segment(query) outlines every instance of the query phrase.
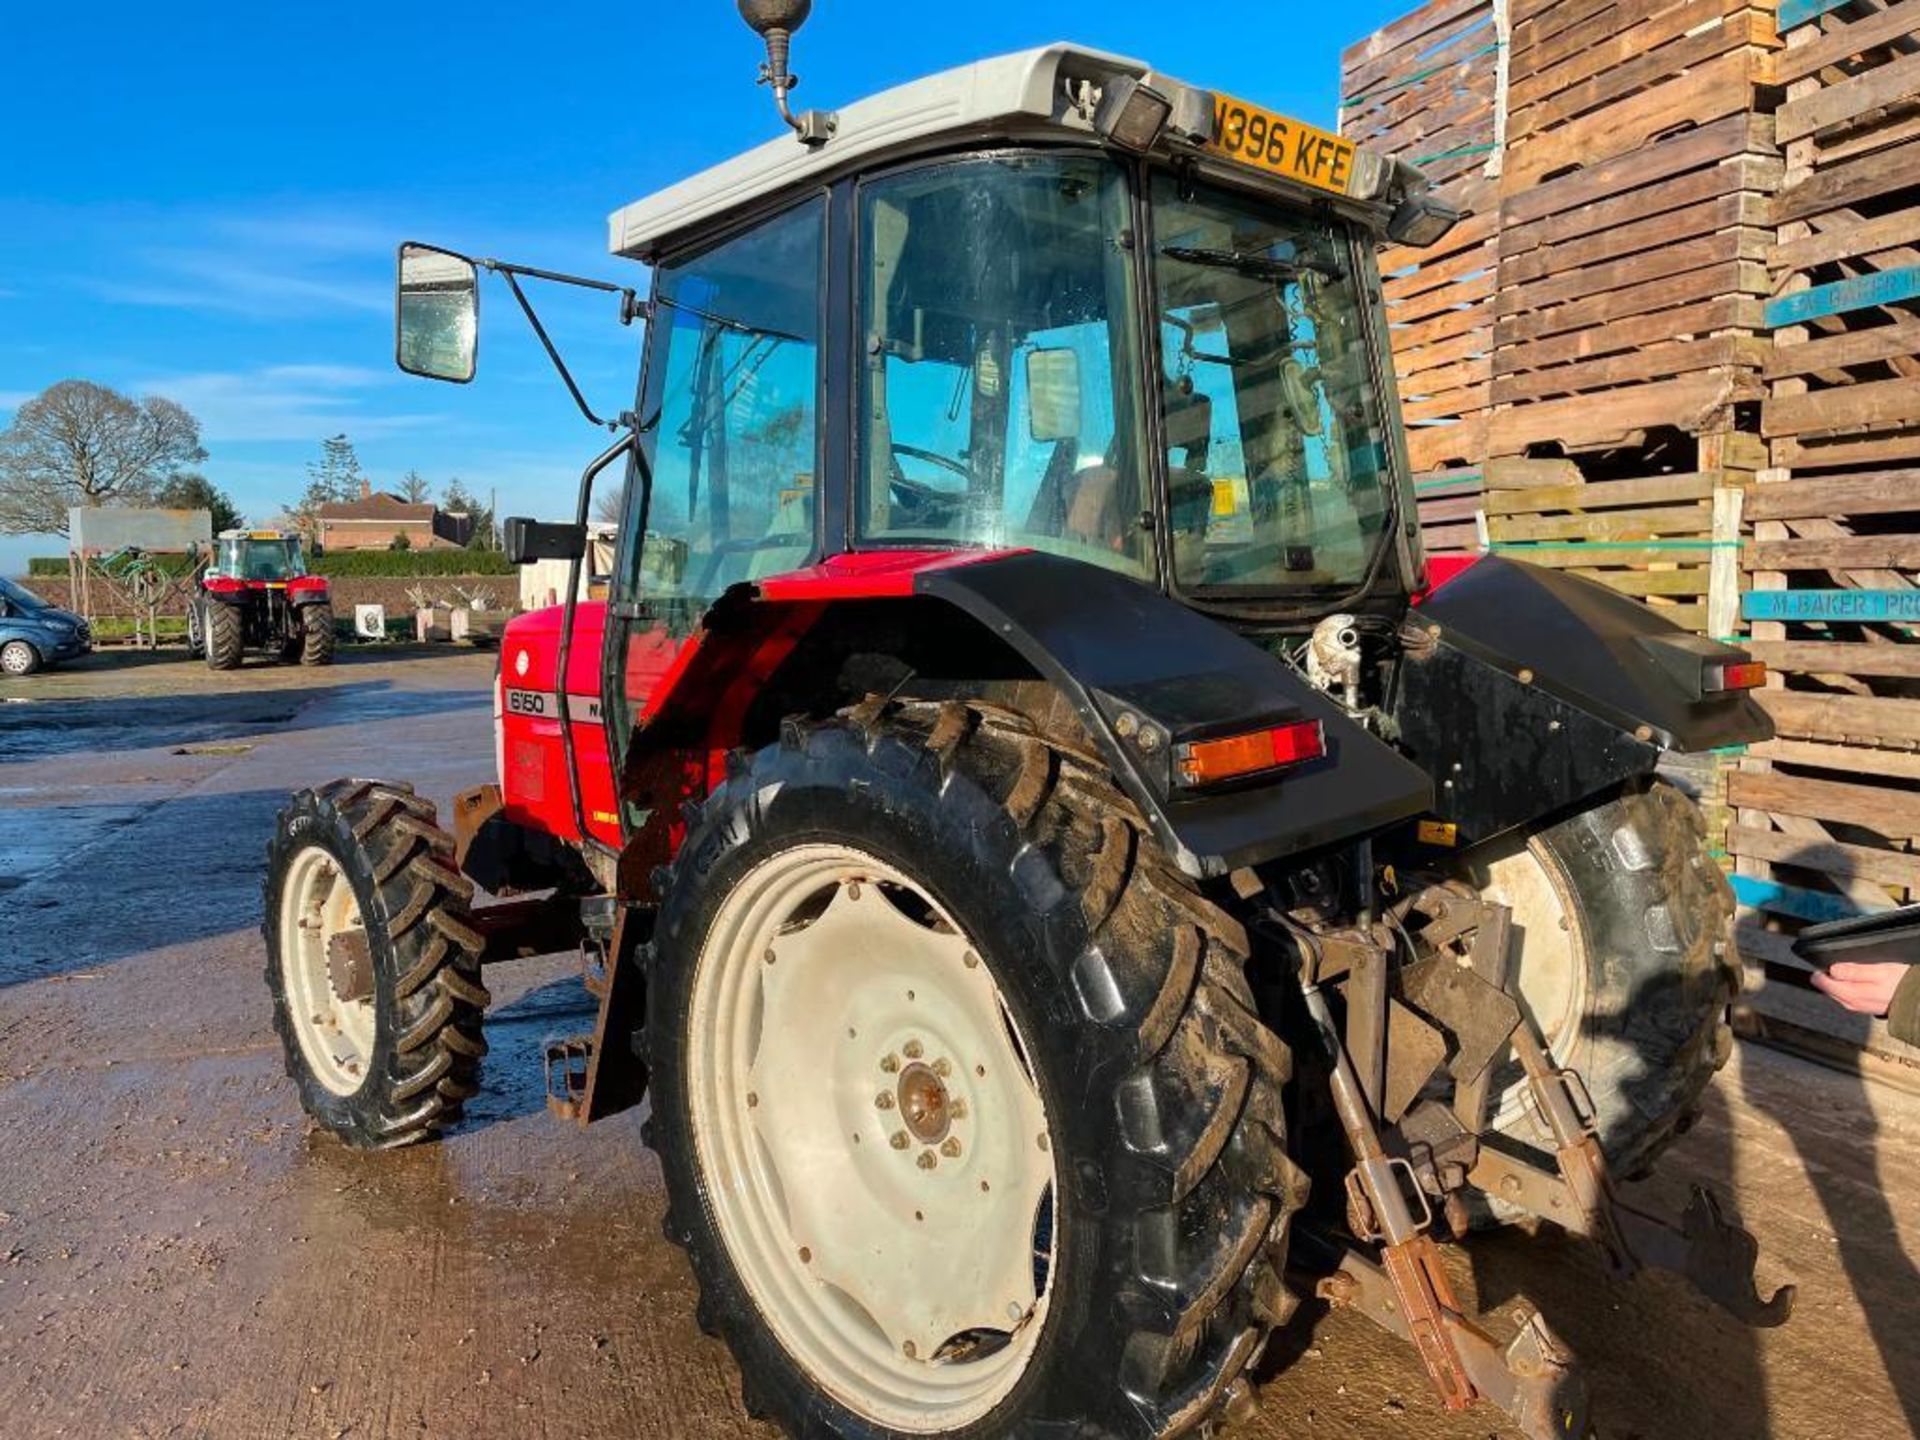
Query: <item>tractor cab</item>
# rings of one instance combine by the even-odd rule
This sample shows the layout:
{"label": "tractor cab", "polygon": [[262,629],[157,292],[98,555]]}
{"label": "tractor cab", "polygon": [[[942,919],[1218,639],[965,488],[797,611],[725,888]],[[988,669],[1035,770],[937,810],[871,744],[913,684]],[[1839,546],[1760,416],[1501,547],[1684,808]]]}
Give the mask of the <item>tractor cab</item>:
{"label": "tractor cab", "polygon": [[1058,45],[949,72],[851,106],[831,119],[831,138],[809,148],[781,140],[613,215],[612,248],[654,266],[653,314],[639,415],[642,456],[653,477],[645,547],[662,551],[648,595],[708,603],[731,587],[849,554],[1024,549],[1073,559],[1209,607],[1303,627],[1335,608],[1401,605],[1420,573],[1373,253],[1385,230],[1440,232],[1449,220],[1416,173],[1337,137],[1100,52]]}
{"label": "tractor cab", "polygon": [[300,537],[276,530],[235,530],[222,531],[205,575],[246,583],[278,584],[307,575]]}

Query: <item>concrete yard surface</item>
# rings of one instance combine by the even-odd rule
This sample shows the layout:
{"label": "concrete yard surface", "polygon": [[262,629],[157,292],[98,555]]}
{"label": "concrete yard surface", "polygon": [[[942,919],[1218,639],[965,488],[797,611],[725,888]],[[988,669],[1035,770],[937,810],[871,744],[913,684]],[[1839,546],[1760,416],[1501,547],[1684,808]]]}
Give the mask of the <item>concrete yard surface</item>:
{"label": "concrete yard surface", "polygon": [[[492,969],[485,1088],[445,1143],[377,1156],[349,1152],[305,1123],[269,1023],[259,922],[267,836],[288,790],[347,774],[407,779],[441,802],[493,769],[488,655],[445,652],[354,652],[325,672],[259,666],[218,677],[185,660],[97,656],[73,670],[0,684],[0,1411],[9,1440],[55,1437],[372,1440],[774,1435],[743,1415],[732,1358],[696,1328],[690,1271],[661,1235],[662,1181],[633,1113],[582,1132],[546,1114],[540,1056],[546,1039],[588,1030],[593,1010],[568,959]],[[1796,1317],[1777,1331],[1748,1332],[1665,1276],[1610,1281],[1595,1251],[1556,1234],[1497,1233],[1450,1251],[1463,1294],[1502,1333],[1520,1296],[1532,1298],[1586,1362],[1600,1434],[1614,1440],[1890,1440],[1920,1427],[1920,1099],[1764,1049],[1741,1046],[1702,1120],[1637,1196],[1678,1211],[1693,1180],[1715,1186],[1762,1242],[1762,1281],[1800,1287]],[[1260,1412],[1229,1428],[1231,1440],[1484,1440],[1511,1435],[1495,1412],[1443,1413],[1412,1352],[1358,1320],[1309,1303],[1259,1362]]]}

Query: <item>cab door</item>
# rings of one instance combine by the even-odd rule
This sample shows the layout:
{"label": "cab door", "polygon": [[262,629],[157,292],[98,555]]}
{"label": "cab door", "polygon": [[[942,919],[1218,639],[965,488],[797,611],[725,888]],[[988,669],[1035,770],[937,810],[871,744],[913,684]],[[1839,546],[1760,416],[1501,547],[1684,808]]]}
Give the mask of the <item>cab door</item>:
{"label": "cab door", "polygon": [[[603,682],[614,755],[623,763],[635,733],[657,714],[704,637],[703,616],[728,588],[805,566],[817,556],[816,479],[822,474],[823,298],[827,201],[824,194],[804,201],[740,233],[668,259],[657,266],[639,415],[638,445],[628,478]],[[645,814],[627,813],[630,834]]]}

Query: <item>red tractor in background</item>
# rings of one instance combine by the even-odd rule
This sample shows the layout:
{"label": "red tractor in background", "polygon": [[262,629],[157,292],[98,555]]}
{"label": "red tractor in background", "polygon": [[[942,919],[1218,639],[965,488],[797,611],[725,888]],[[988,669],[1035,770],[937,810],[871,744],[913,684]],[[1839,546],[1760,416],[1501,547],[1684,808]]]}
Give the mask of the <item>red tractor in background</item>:
{"label": "red tractor in background", "polygon": [[262,652],[283,663],[331,664],[335,646],[334,618],[328,580],[307,574],[299,536],[276,530],[235,530],[224,531],[218,536],[214,554],[188,601],[188,640],[190,652],[204,657],[210,670],[238,669],[248,651]]}
{"label": "red tractor in background", "polygon": [[[698,1276],[701,1323],[731,1344],[751,1409],[803,1437],[1167,1436],[1197,1431],[1251,1399],[1244,1371],[1304,1291],[1356,1309],[1414,1344],[1447,1407],[1493,1402],[1534,1440],[1586,1432],[1578,1366],[1535,1311],[1502,1343],[1460,1311],[1436,1239],[1531,1214],[1594,1238],[1621,1273],[1660,1264],[1752,1323],[1780,1323],[1792,1297],[1755,1291],[1755,1244],[1700,1191],[1681,1226],[1624,1204],[1609,1175],[1642,1172],[1690,1121],[1729,1046],[1731,900],[1675,761],[1768,734],[1746,653],[1674,629],[1647,607],[1572,575],[1489,556],[1437,587],[1422,557],[1374,256],[1379,238],[1430,244],[1454,219],[1410,166],[1124,58],[1061,44],[944,73],[834,113],[789,111],[788,47],[805,0],[742,0],[793,134],[614,214],[612,249],[652,266],[652,295],[408,243],[399,252],[398,362],[457,383],[474,377],[479,268],[499,274],[546,344],[522,279],[593,285],[648,328],[635,408],[603,420],[546,343],[581,412],[615,436],[583,474],[574,524],[508,521],[512,556],[574,562],[568,602],[508,626],[497,684],[498,781],[457,797],[451,828],[405,783],[350,778],[294,796],[273,838],[266,894],[267,979],[289,1069],[314,1120],[356,1147],[404,1146],[444,1131],[479,1085],[488,963],[578,946],[600,1007],[595,1031],[548,1053],[555,1108],[586,1123],[639,1104],[668,1189],[667,1230]],[[627,479],[618,568],[606,603],[577,599],[594,478],[619,463]]]}

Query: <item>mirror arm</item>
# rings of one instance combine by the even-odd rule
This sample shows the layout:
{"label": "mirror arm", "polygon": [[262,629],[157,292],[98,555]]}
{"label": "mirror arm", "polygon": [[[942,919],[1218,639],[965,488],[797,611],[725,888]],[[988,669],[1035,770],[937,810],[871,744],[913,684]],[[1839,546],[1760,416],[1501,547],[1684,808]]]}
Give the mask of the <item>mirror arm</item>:
{"label": "mirror arm", "polygon": [[639,299],[634,290],[608,282],[483,258],[477,264],[503,277],[578,408],[590,424],[617,431],[625,421],[625,415],[611,420],[600,417],[591,409],[537,314],[518,282],[520,275],[618,295],[621,299],[620,320],[623,325],[630,325],[635,318],[651,319],[651,307]]}

